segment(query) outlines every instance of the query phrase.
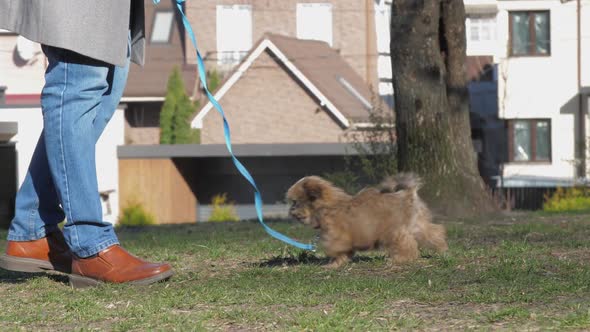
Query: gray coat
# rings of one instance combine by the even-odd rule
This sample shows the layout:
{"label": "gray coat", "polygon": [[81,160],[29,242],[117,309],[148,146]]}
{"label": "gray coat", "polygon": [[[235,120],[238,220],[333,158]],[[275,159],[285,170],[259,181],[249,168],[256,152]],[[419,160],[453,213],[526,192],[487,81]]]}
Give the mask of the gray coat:
{"label": "gray coat", "polygon": [[131,61],[142,65],[144,61],[145,40],[144,23],[144,0],[0,0],[0,28],[15,32],[31,40],[39,43],[71,50],[80,54],[115,65],[124,65],[126,61],[128,33],[131,28]]}

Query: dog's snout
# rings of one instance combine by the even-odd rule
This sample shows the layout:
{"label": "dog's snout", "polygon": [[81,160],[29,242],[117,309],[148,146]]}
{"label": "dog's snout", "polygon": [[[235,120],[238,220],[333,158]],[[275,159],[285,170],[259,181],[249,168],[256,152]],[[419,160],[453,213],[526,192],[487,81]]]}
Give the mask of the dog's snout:
{"label": "dog's snout", "polygon": [[299,211],[295,206],[291,206],[289,210],[289,216],[297,220],[301,220],[305,219],[305,218],[304,214]]}

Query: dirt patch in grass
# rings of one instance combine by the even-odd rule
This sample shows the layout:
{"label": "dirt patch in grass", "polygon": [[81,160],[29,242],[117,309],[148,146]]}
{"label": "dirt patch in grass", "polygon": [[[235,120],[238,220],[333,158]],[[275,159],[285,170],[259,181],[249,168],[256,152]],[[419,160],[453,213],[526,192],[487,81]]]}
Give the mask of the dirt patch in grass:
{"label": "dirt patch in grass", "polygon": [[561,261],[568,261],[583,264],[590,264],[590,248],[570,249],[565,249],[567,248],[562,249],[556,248],[550,252],[551,256],[555,257]]}

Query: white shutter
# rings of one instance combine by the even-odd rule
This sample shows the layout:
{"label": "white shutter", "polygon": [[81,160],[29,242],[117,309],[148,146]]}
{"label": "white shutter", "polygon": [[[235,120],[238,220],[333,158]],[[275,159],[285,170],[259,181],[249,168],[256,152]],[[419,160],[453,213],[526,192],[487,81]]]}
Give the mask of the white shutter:
{"label": "white shutter", "polygon": [[217,5],[217,43],[218,61],[223,64],[239,62],[252,47],[252,9],[250,5]]}
{"label": "white shutter", "polygon": [[376,4],[374,7],[376,12],[375,19],[376,20],[377,50],[380,53],[390,53],[390,31],[391,9],[391,5],[387,4],[380,6]]}
{"label": "white shutter", "polygon": [[467,17],[465,22],[466,28],[467,55],[492,55],[496,54],[497,32],[497,24],[496,17],[492,15],[481,16],[477,15],[473,16]]}
{"label": "white shutter", "polygon": [[383,97],[391,107],[392,106],[393,98],[392,69],[390,51],[390,32],[391,10],[391,1],[384,1],[382,0],[374,3],[377,44],[377,53],[378,51],[377,66],[378,76],[380,81],[378,87],[379,95]]}
{"label": "white shutter", "polygon": [[331,47],[333,44],[333,30],[332,7],[332,3],[297,3],[297,38],[302,39],[317,40],[327,42]]}

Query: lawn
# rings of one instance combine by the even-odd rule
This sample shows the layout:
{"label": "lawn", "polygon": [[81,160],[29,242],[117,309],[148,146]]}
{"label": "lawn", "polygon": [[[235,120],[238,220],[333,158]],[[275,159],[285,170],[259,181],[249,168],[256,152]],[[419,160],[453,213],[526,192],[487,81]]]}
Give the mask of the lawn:
{"label": "lawn", "polygon": [[[292,249],[267,236],[259,225],[253,222],[213,223],[118,230],[124,247],[140,256],[172,263],[177,273],[170,282],[144,287],[109,285],[92,289],[74,290],[69,287],[66,276],[11,273],[0,269],[0,330],[233,330],[307,330],[328,331],[349,330],[368,331],[391,330],[481,330],[498,329],[515,330],[530,329],[581,330],[590,328],[590,214],[550,215],[534,213],[516,213],[477,220],[443,221],[448,226],[450,251],[442,256],[424,251],[419,261],[403,266],[391,266],[380,252],[370,252],[358,255],[354,262],[339,270],[328,270],[320,266],[327,261],[321,252],[314,254]],[[286,222],[275,222],[272,227],[303,239],[314,239],[314,231]],[[0,231],[0,238],[5,239],[6,231]]]}

